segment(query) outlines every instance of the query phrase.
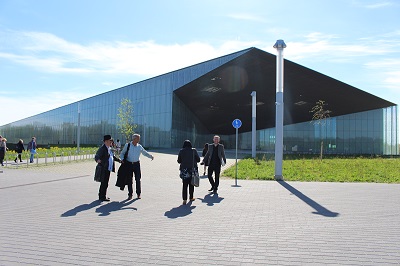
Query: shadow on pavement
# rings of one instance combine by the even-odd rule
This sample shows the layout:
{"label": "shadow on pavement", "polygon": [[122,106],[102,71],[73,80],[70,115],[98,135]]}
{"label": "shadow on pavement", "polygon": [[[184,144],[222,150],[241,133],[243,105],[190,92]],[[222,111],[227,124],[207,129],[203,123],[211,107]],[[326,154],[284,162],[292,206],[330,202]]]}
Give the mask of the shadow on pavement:
{"label": "shadow on pavement", "polygon": [[66,217],[75,216],[77,213],[88,210],[97,206],[101,204],[102,203],[98,200],[96,200],[88,204],[84,204],[77,206],[76,207],[61,214],[61,217]]}
{"label": "shadow on pavement", "polygon": [[305,195],[301,192],[284,181],[277,181],[278,183],[289,191],[300,199],[311,207],[317,211],[311,213],[321,215],[327,217],[337,217],[340,213],[332,212],[324,207]]}
{"label": "shadow on pavement", "polygon": [[179,217],[183,217],[191,214],[193,209],[197,207],[196,206],[192,206],[192,202],[190,201],[189,200],[188,204],[173,208],[170,210],[165,212],[164,216],[165,216],[171,219],[175,219]]}
{"label": "shadow on pavement", "polygon": [[218,193],[210,193],[205,196],[204,199],[199,198],[202,202],[207,204],[207,206],[213,206],[213,205],[221,202],[224,198],[218,196]]}
{"label": "shadow on pavement", "polygon": [[113,212],[123,210],[133,210],[137,211],[137,208],[131,207],[126,207],[129,205],[137,200],[138,199],[134,199],[132,200],[124,200],[120,202],[114,201],[107,204],[101,206],[96,209],[96,213],[99,213],[99,216],[107,216],[111,214],[111,212]]}

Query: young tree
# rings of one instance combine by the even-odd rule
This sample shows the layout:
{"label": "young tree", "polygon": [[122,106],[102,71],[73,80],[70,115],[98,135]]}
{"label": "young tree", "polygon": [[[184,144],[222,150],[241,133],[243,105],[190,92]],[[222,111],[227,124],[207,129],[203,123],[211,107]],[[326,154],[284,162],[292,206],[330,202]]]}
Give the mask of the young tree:
{"label": "young tree", "polygon": [[117,113],[118,118],[117,125],[121,134],[126,138],[126,141],[129,141],[135,132],[134,130],[137,126],[138,125],[134,124],[133,109],[133,105],[131,104],[131,100],[127,98],[123,98],[121,101],[121,105],[118,109],[118,115]]}
{"label": "young tree", "polygon": [[[321,127],[325,126],[326,124],[326,119],[330,117],[330,115],[331,111],[324,108],[327,104],[324,102],[326,101],[320,100],[318,101],[317,101],[315,106],[313,107],[312,108],[310,112],[313,113],[312,120],[311,122],[315,124],[321,125]],[[320,156],[320,160],[322,160],[323,152],[323,140],[322,135],[321,133],[321,137]]]}

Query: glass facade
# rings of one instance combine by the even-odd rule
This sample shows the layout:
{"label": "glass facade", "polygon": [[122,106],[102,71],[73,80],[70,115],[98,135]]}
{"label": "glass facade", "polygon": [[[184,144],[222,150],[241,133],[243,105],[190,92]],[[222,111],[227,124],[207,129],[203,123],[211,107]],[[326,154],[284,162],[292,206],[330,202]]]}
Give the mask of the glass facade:
{"label": "glass facade", "polygon": [[[311,122],[307,122],[289,125],[284,126],[284,151],[287,153],[320,153],[321,141],[323,141],[323,154],[363,154],[386,155],[399,155],[398,147],[399,143],[397,132],[397,106],[340,116],[327,119],[325,123],[316,124]],[[274,153],[275,149],[275,128],[257,130],[257,141],[256,143],[257,151],[262,151]],[[247,149],[251,150],[251,132],[239,134],[239,149]],[[224,136],[226,146],[231,149],[235,149],[235,135]]]}
{"label": "glass facade", "polygon": [[[131,99],[134,110],[134,121],[137,125],[136,132],[142,135],[141,143],[146,147],[157,148],[180,148],[185,139],[190,139],[195,147],[200,148],[207,142],[211,142],[214,132],[208,132],[206,128],[173,92],[157,87],[157,83],[153,83],[151,87],[134,90],[129,86],[40,114],[0,127],[0,134],[7,137],[9,142],[16,143],[20,137],[26,141],[32,136],[36,136],[39,144],[45,145],[70,144],[76,144],[78,128],[78,119],[80,115],[80,143],[98,145],[102,142],[102,136],[107,133],[125,142],[116,125],[118,109],[122,98],[126,97]],[[325,154],[359,154],[398,155],[397,120],[397,106],[329,118],[325,123],[319,124],[307,122],[284,126],[284,149],[286,153],[319,153],[322,140]],[[273,153],[275,148],[275,128],[257,130],[257,139],[256,143],[257,151],[269,152]],[[251,150],[251,132],[240,133],[239,128],[238,149]],[[236,137],[234,128],[231,135],[221,135],[222,142],[227,149],[235,149]],[[242,121],[251,123],[251,117],[248,121]],[[80,110],[78,115],[78,105]]]}

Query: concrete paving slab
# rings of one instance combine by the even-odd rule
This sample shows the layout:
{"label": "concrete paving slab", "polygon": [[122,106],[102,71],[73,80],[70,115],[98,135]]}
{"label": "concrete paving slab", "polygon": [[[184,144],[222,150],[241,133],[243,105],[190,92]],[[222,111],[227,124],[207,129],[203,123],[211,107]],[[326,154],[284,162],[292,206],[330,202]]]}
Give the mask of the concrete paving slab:
{"label": "concrete paving slab", "polygon": [[[142,157],[142,199],[127,200],[127,191],[121,191],[115,186],[116,174],[111,174],[108,194],[110,202],[97,202],[98,184],[93,181],[95,162],[91,160],[35,167],[3,168],[0,174],[0,265],[225,265],[400,265],[400,184],[282,182],[238,180],[239,188],[232,179],[222,179],[218,194],[211,194],[206,190],[210,187],[207,178],[201,178],[200,187],[195,189],[195,201],[184,206],[181,205],[181,181],[179,177],[177,154],[154,152],[154,161]],[[228,166],[235,162],[231,156]]]}

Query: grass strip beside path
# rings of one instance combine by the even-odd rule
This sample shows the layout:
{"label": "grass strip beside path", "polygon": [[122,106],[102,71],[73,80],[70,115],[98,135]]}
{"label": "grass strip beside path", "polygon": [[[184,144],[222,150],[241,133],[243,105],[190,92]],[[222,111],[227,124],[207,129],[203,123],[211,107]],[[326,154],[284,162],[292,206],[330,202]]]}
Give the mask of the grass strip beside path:
{"label": "grass strip beside path", "polygon": [[[307,181],[330,182],[364,182],[387,183],[400,183],[400,158],[329,158],[321,160],[314,158],[304,158],[302,159],[283,159],[283,171],[284,181]],[[250,158],[238,161],[238,179],[274,180],[275,164],[275,160],[261,160]],[[223,176],[235,178],[236,167],[234,165],[223,172]]]}

